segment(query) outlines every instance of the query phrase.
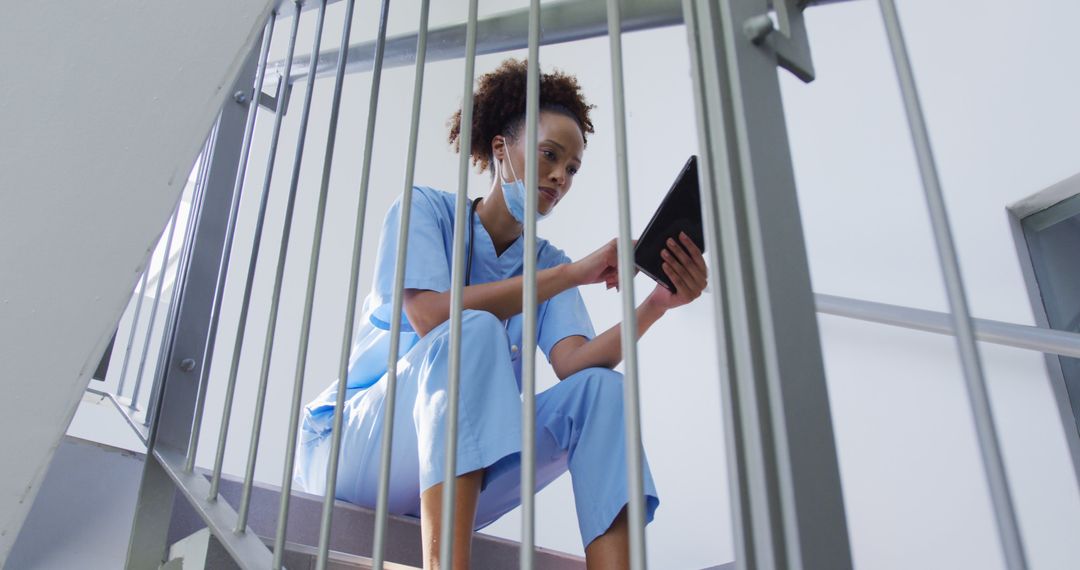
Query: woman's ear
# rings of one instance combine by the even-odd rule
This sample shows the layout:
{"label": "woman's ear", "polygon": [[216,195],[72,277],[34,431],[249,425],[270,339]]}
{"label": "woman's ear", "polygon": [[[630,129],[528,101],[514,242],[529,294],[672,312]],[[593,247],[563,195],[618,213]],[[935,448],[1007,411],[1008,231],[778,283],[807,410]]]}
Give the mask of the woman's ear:
{"label": "woman's ear", "polygon": [[504,135],[496,135],[492,138],[491,145],[492,155],[495,160],[500,161],[504,159],[505,155],[506,143]]}

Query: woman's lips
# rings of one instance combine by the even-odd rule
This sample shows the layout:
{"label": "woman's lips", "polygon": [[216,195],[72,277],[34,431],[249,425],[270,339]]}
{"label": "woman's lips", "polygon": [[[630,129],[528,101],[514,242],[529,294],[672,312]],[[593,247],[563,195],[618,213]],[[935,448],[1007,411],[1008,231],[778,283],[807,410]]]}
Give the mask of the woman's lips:
{"label": "woman's lips", "polygon": [[545,187],[539,187],[539,191],[544,194],[554,203],[558,198],[558,194],[553,189]]}

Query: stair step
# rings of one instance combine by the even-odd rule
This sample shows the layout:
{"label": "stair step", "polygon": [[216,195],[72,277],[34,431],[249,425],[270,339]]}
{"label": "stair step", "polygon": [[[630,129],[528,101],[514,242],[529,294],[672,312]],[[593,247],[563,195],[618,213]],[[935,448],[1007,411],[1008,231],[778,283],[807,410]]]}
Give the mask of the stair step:
{"label": "stair step", "polygon": [[[335,502],[329,548],[350,563],[363,564],[364,559],[369,566],[342,566],[342,568],[369,568],[373,540],[375,515],[373,510],[339,500]],[[293,551],[300,553],[302,548],[310,549],[312,554],[317,543],[322,510],[323,497],[294,491],[291,498],[286,542],[296,546]],[[386,559],[406,568],[422,568],[422,557],[419,518],[391,515],[387,527]],[[477,533],[472,544],[473,567],[517,569],[519,560],[519,542]],[[256,483],[252,491],[248,526],[260,537],[271,537],[275,535],[281,488]],[[174,505],[169,543],[184,538],[205,525],[188,502],[179,496]],[[584,570],[584,558],[548,549],[537,548],[534,567],[538,570]],[[235,509],[239,503],[241,482],[235,478],[224,476],[220,488],[222,498]],[[298,565],[285,564],[290,568],[306,568],[298,558]]]}
{"label": "stair step", "polygon": [[[283,565],[289,570],[316,570],[317,548],[288,541],[285,546],[285,553],[283,557]],[[372,570],[374,566],[372,558],[331,550],[328,555],[327,566],[328,570]],[[389,562],[385,562],[383,566],[384,570],[422,570],[418,567]],[[266,540],[268,547],[272,548],[273,540]]]}

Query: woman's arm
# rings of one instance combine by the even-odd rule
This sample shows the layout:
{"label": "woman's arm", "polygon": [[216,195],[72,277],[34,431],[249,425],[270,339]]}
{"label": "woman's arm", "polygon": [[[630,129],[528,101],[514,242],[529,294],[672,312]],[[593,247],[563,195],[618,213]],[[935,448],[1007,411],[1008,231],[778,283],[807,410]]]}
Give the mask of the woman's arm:
{"label": "woman's arm", "polygon": [[[615,241],[614,239],[581,260],[537,271],[537,290],[538,304],[562,292],[576,286],[604,281],[610,286],[617,286],[617,255]],[[518,276],[504,280],[464,287],[463,308],[488,311],[502,320],[521,313],[523,298],[523,276]],[[438,292],[429,290],[407,289],[403,300],[404,310],[413,329],[422,337],[448,319],[450,312],[450,291]]]}
{"label": "woman's arm", "polygon": [[[502,321],[522,312],[523,280],[521,275],[505,280],[468,286],[464,288],[463,308],[482,310],[492,313]],[[428,290],[409,289],[404,292],[404,310],[413,329],[421,336],[449,319],[450,307],[450,291],[440,292]],[[537,288],[538,304],[563,291],[577,285],[574,272],[571,264],[563,264],[558,266],[537,271]]]}
{"label": "woman's arm", "polygon": [[[555,373],[560,381],[579,371],[592,367],[614,368],[622,361],[621,331],[622,323],[613,326],[590,341],[581,336],[572,336],[561,340],[551,349],[550,360]],[[637,323],[637,338],[639,338],[666,312],[666,308],[660,306],[656,303],[647,299],[636,309]]]}
{"label": "woman's arm", "polygon": [[[670,309],[689,303],[698,297],[707,285],[707,270],[702,253],[685,233],[680,233],[679,240],[669,239],[667,248],[662,253],[663,260],[662,268],[676,286],[676,292],[671,292],[659,284],[636,310],[637,324],[637,338],[641,337],[651,326]],[[553,369],[560,380],[589,367],[615,368],[622,360],[621,324],[617,324],[590,341],[580,336],[567,337],[554,345],[549,356]]]}

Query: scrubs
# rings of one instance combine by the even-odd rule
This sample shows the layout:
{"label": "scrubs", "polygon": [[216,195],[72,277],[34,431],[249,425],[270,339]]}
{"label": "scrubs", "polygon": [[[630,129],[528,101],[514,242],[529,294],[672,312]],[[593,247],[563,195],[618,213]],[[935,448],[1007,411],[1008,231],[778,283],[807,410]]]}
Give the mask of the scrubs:
{"label": "scrubs", "polygon": [[[334,413],[344,414],[336,498],[374,508],[377,494],[389,347],[390,315],[401,204],[400,198],[387,213],[379,243],[373,289],[366,299],[352,350],[344,408],[335,411],[336,381],[305,407],[294,484],[299,490],[324,494]],[[583,547],[605,532],[628,500],[622,374],[605,368],[589,368],[576,373],[537,395],[536,450],[538,488],[542,488],[566,471],[570,471]],[[462,328],[457,475],[485,468],[475,526],[481,529],[520,504],[521,391],[521,314],[502,322],[488,311],[464,310]],[[419,516],[421,491],[442,482],[449,369],[449,320],[419,338],[403,315],[397,370],[398,377],[388,510],[395,514]],[[449,291],[455,195],[426,187],[414,187],[404,288]],[[538,305],[538,346],[550,360],[550,350],[563,338],[578,335],[590,339],[595,335],[579,291],[573,287]],[[501,280],[522,274],[523,236],[499,256],[478,215],[474,221],[471,285]],[[538,269],[544,269],[571,261],[561,250],[538,238]],[[651,521],[659,502],[647,462],[643,459],[647,521]]]}

